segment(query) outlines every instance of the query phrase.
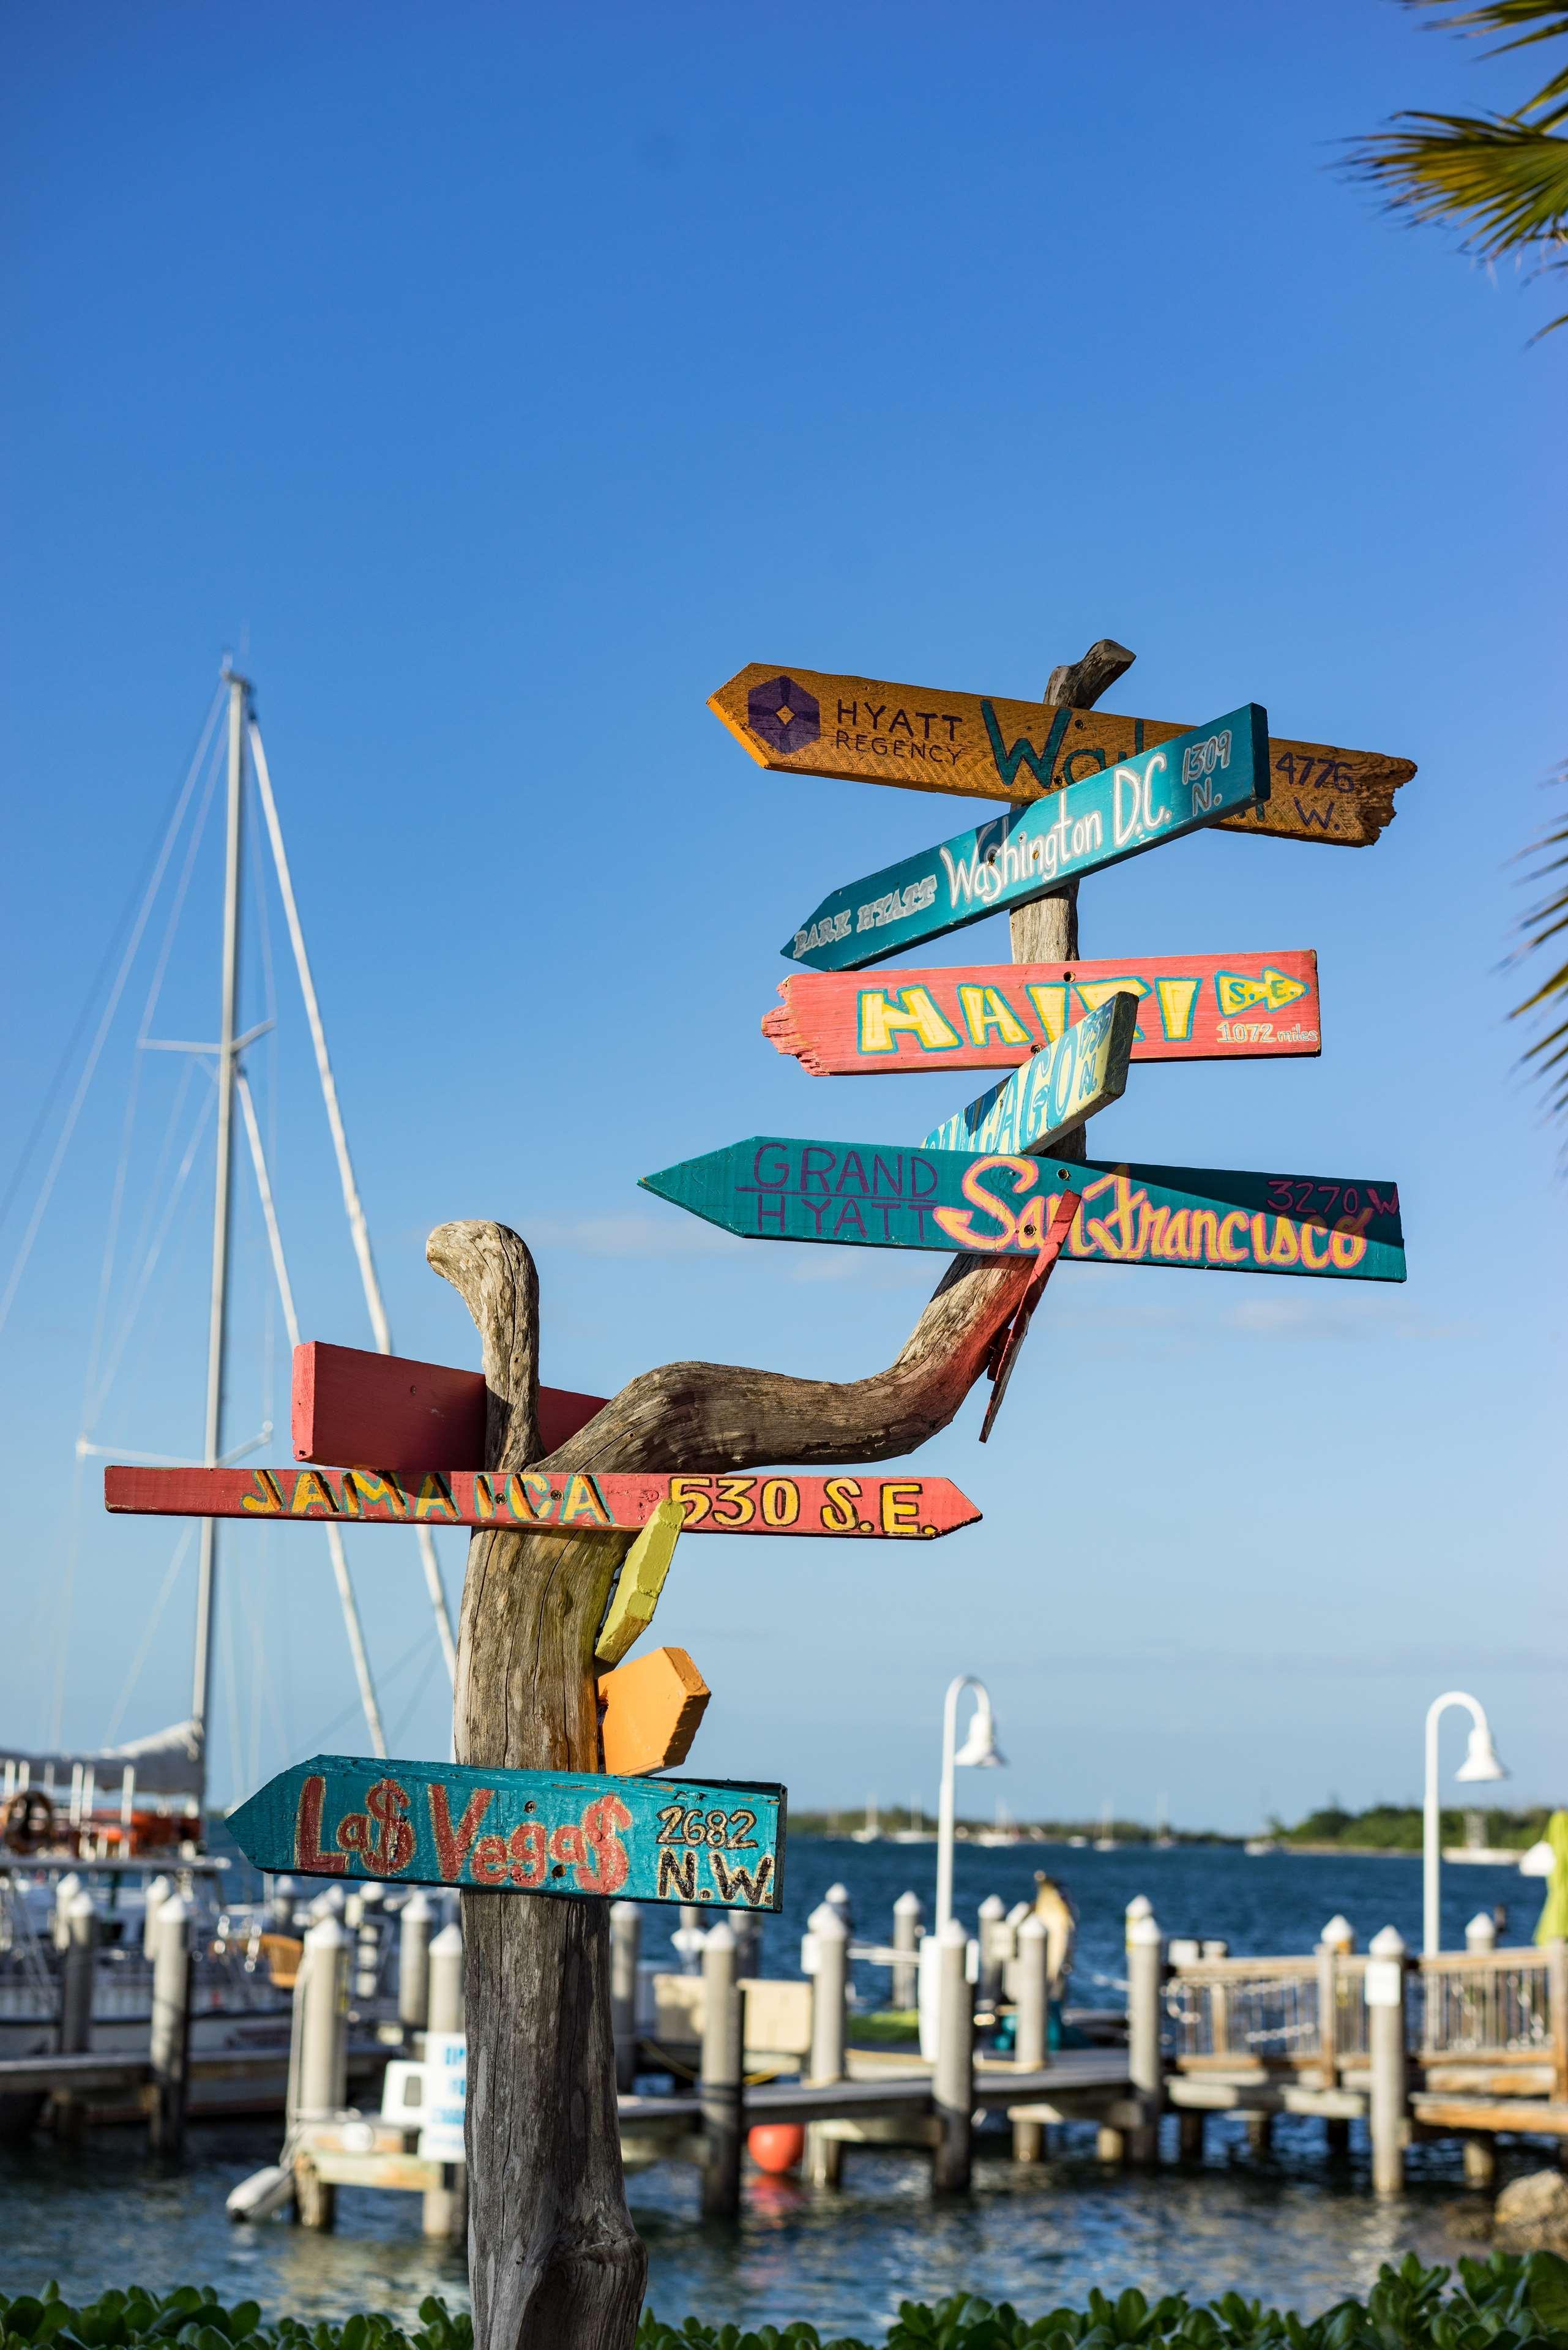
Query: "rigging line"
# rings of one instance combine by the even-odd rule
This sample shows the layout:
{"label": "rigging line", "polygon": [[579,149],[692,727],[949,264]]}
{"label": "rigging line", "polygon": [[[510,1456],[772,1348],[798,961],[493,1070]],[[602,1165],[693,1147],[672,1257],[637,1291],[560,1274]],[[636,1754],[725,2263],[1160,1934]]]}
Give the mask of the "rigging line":
{"label": "rigging line", "polygon": [[[378,1351],[386,1356],[392,1352],[391,1334],[373,1257],[369,1229],[356,1180],[326,1040],[325,1031],[300,920],[259,726],[254,716],[248,722],[253,764],[268,831],[285,913],[313,1042],[323,1097],[337,1163],[345,1207]],[[417,1532],[425,1583],[451,1682],[455,1690],[457,1646],[437,1552],[431,1528],[421,1525]]]}
{"label": "rigging line", "polygon": [[166,1607],[195,1536],[196,1526],[193,1522],[182,1534],[171,1557],[104,1734],[104,1743],[111,1744],[122,1721]]}
{"label": "rigging line", "polygon": [[89,1051],[0,1302],[0,1330],[4,1329],[121,998],[200,768],[200,758],[192,763],[168,827]]}
{"label": "rigging line", "polygon": [[[0,1224],[8,1214],[67,1072],[139,896],[145,884],[148,868],[144,866],[130,892],[115,923],[76,1021],[0,1201]],[[215,693],[191,763],[192,774],[199,768],[222,702],[222,687]]]}
{"label": "rigging line", "polygon": [[[184,1114],[187,1097],[198,1073],[196,1062],[186,1059],[173,1096],[130,1260],[134,1265],[140,1258],[150,1240],[155,1213],[161,1200],[166,1172]],[[84,1434],[89,1423],[92,1401],[104,1347],[104,1325],[108,1315],[109,1260],[108,1249],[83,1389],[81,1413]],[[122,1144],[121,1162],[116,1177],[117,1196],[121,1188],[129,1167],[129,1133]],[[135,1100],[140,1065],[138,1060],[127,1102]]]}
{"label": "rigging line", "polygon": [[205,1093],[189,1141],[168,1197],[161,1220],[155,1232],[140,1273],[133,1283],[116,1339],[86,1419],[82,1434],[86,1434],[96,1421],[116,1377],[139,1312],[155,1270],[217,1098],[215,1085]]}
{"label": "rigging line", "polygon": [[[355,1708],[350,1703],[321,1730],[315,1733],[309,1742],[308,1751],[313,1752],[320,1750],[324,1742],[331,1737],[353,1714]],[[395,1662],[386,1679],[391,1680],[421,1651],[428,1653],[428,1635],[421,1631],[415,1641]]]}
{"label": "rigging line", "polygon": [[[242,1066],[236,1069],[235,1078],[286,1332],[291,1347],[299,1345],[299,1327],[251,1088]],[[388,1752],[358,1605],[339,1528],[329,1523],[325,1530],[364,1714],[376,1755],[384,1756]]]}
{"label": "rigging line", "polygon": [[394,1746],[400,1741],[424,1695],[436,1662],[437,1651],[429,1651],[426,1656],[424,1667],[392,1733]]}

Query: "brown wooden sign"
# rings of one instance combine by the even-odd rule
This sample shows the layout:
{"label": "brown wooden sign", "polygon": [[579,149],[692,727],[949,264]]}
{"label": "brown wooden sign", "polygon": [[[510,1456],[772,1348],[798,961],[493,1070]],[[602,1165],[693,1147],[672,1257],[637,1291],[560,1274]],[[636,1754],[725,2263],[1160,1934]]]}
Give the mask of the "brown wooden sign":
{"label": "brown wooden sign", "polygon": [[1056,963],[879,969],[874,972],[794,974],[778,984],[782,1003],[763,1015],[762,1029],[780,1052],[797,1056],[811,1075],[1017,1067],[1116,993],[1131,993],[1139,1003],[1132,1060],[1243,1059],[1320,1054],[1321,1022],[1315,951],[1282,950],[1270,952],[1160,957]]}
{"label": "brown wooden sign", "polygon": [[[1029,801],[1106,768],[1187,731],[1189,723],[1153,720],[753,662],[710,696],[709,706],[759,764],[766,768],[1013,802]],[[1220,827],[1352,847],[1371,845],[1394,817],[1394,792],[1416,773],[1415,763],[1402,757],[1280,737],[1269,741],[1270,795],[1264,804],[1223,816]]]}

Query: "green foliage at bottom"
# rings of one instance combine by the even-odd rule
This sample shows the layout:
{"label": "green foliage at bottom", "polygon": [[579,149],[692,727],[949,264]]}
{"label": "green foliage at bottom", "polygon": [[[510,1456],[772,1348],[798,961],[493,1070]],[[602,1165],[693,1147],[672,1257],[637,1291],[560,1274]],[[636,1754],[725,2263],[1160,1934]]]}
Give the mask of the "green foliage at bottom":
{"label": "green foliage at bottom", "polygon": [[[1568,2260],[1541,2251],[1459,2262],[1457,2281],[1446,2267],[1424,2268],[1414,2255],[1383,2270],[1366,2301],[1347,2300],[1312,2321],[1229,2293],[1210,2304],[1171,2294],[1153,2303],[1134,2288],[1113,2300],[1095,2290],[1081,2309],[1060,2308],[1029,2321],[1012,2307],[961,2294],[933,2307],[907,2302],[877,2350],[1104,2350],[1147,2345],[1147,2350],[1512,2350],[1517,2344],[1568,2345]],[[51,2283],[38,2295],[0,2296],[0,2350],[138,2350],[144,2345],[184,2350],[472,2350],[472,2319],[432,2296],[420,2304],[418,2328],[408,2332],[385,2314],[363,2313],[310,2326],[289,2317],[265,2324],[254,2301],[224,2308],[209,2287],[188,2286],[161,2297],[140,2288],[107,2292],[92,2303],[73,2307]],[[746,2331],[690,2318],[675,2329],[647,2311],[638,2329],[636,2350],[874,2350],[856,2336],[824,2338],[805,2323]]]}

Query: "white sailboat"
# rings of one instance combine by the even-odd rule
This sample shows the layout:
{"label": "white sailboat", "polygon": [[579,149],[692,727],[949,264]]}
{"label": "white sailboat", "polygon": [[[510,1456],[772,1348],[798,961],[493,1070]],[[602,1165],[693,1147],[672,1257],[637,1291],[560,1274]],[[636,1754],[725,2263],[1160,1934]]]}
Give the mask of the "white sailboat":
{"label": "white sailboat", "polygon": [[[0,1324],[10,1308],[67,1147],[164,884],[172,900],[136,1043],[136,1054],[175,1053],[213,1081],[176,1169],[170,1204],[147,1211],[142,1232],[153,1234],[130,1284],[132,1315],[152,1293],[160,1245],[209,1124],[215,1135],[203,1419],[199,1453],[139,1452],[100,1441],[88,1414],[76,1444],[79,1501],[87,1464],[107,1454],[167,1465],[229,1463],[264,1448],[274,1434],[270,1420],[247,1437],[231,1424],[231,1343],[236,1159],[248,1155],[276,1300],[291,1349],[301,1336],[263,1132],[245,1055],[275,1024],[270,1016],[242,1028],[241,942],[247,830],[264,831],[309,1032],[351,1242],[377,1350],[390,1354],[392,1344],[250,682],[226,662],[194,758],[161,843],[123,956],[0,1305]],[[101,1911],[95,2018],[116,2044],[149,2026],[125,2011],[129,1970],[140,1965],[140,1887],[161,1869],[195,1895],[206,1929],[198,1938],[195,2002],[199,2044],[256,2046],[255,2031],[287,2033],[287,2001],[255,1961],[262,1919],[223,1899],[221,1863],[202,1858],[210,1789],[210,1730],[220,1567],[220,1523],[205,1519],[181,1535],[159,1603],[147,1614],[126,1690],[135,1683],[194,1533],[198,1543],[189,1716],[137,1739],[71,1751],[59,1739],[65,1663],[56,1679],[54,1734],[41,1744],[0,1735],[0,2054],[30,2054],[49,2043],[59,1987],[46,1929],[63,1877],[91,1892]],[[196,1042],[150,1035],[207,809],[222,779],[225,818],[216,1039]],[[388,1752],[381,1706],[340,1531],[323,1529],[358,1700],[372,1752]],[[450,1679],[455,1673],[455,1638],[431,1533],[416,1533],[436,1641]],[[128,1103],[105,1255],[105,1298],[134,1121]],[[112,1379],[94,1375],[88,1392],[100,1405]],[[112,1351],[111,1371],[124,1351],[128,1318]]]}

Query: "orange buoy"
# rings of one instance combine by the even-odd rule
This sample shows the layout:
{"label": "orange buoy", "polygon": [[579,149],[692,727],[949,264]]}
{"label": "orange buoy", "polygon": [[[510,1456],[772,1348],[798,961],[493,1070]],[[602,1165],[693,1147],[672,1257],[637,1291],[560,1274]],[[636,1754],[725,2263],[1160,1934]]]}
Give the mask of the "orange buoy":
{"label": "orange buoy", "polygon": [[753,2161],[765,2173],[781,2175],[798,2168],[803,2158],[805,2143],[805,2129],[802,2125],[774,2124],[754,2126],[748,2134],[747,2146]]}

